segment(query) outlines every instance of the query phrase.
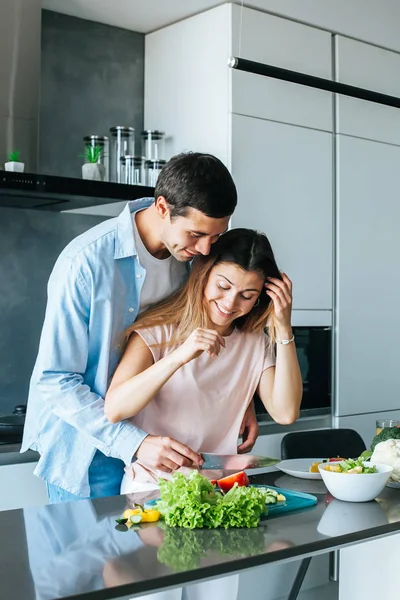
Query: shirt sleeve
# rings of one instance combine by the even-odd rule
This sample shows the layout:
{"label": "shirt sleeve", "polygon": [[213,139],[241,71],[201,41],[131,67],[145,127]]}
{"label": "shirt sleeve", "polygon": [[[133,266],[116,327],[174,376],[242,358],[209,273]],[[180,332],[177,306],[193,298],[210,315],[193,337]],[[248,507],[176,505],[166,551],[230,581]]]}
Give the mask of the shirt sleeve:
{"label": "shirt sleeve", "polygon": [[274,348],[269,337],[265,334],[264,333],[265,339],[264,361],[263,364],[262,371],[264,371],[271,367],[275,366],[276,362]]}
{"label": "shirt sleeve", "polygon": [[83,377],[87,367],[89,347],[89,325],[91,300],[90,291],[82,273],[82,266],[75,261],[62,261],[57,264],[49,281],[48,292],[48,300],[40,344],[37,364],[38,370],[36,382],[38,392],[54,414],[86,436],[93,445],[105,455],[120,459],[127,465],[131,464],[134,454],[147,434],[128,421],[113,424],[108,421],[104,412],[104,399],[86,384]]}
{"label": "shirt sleeve", "polygon": [[165,344],[170,337],[170,328],[166,326],[157,326],[150,328],[145,328],[136,330],[136,332],[143,340],[148,347],[152,354],[154,362],[158,362],[165,354]]}

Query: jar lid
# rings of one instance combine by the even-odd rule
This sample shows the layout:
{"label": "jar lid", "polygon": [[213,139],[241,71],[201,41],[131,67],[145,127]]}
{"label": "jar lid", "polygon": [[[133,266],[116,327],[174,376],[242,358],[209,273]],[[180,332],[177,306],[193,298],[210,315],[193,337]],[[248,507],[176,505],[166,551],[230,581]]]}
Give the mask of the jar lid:
{"label": "jar lid", "polygon": [[100,143],[103,142],[108,142],[109,140],[110,139],[106,136],[96,135],[88,135],[83,138],[83,141],[86,142],[95,141]]}
{"label": "jar lid", "polygon": [[129,161],[133,163],[136,166],[142,165],[143,159],[143,157],[141,156],[127,155],[124,156],[125,161]]}
{"label": "jar lid", "polygon": [[156,140],[161,139],[165,136],[165,132],[164,132],[157,130],[144,130],[141,132],[141,136],[145,139],[151,138]]}
{"label": "jar lid", "polygon": [[117,136],[119,134],[123,136],[128,136],[135,132],[135,129],[132,127],[119,126],[115,126],[110,128],[110,132],[113,136]]}
{"label": "jar lid", "polygon": [[163,167],[166,163],[166,161],[164,160],[146,160],[145,163],[145,167],[148,169],[158,169]]}

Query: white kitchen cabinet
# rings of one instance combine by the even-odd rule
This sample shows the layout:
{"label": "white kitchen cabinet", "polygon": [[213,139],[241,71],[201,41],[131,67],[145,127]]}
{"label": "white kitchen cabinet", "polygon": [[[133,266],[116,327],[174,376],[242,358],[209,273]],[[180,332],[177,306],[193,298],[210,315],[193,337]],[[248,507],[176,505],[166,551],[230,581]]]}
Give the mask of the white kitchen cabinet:
{"label": "white kitchen cabinet", "polygon": [[249,227],[265,232],[270,239],[279,266],[294,282],[294,309],[332,309],[332,230],[333,226],[332,191],[332,137],[329,133],[232,114],[232,172],[237,186],[240,201],[232,219],[233,227]]}
{"label": "white kitchen cabinet", "polygon": [[[398,75],[400,70],[400,54],[341,36],[337,35],[334,37],[335,57],[335,79],[340,82],[393,96],[400,97],[400,79]],[[362,138],[395,144],[399,144],[400,136],[400,109],[337,94],[336,103],[336,114],[337,132]]]}
{"label": "white kitchen cabinet", "polygon": [[[339,417],[394,410],[398,410],[400,403],[399,366],[399,349],[400,313],[399,308],[400,286],[399,268],[400,246],[400,204],[398,200],[400,185],[400,147],[344,136],[338,136],[337,145],[337,335],[336,354],[336,390],[335,413]],[[369,415],[373,425],[375,416]]]}
{"label": "white kitchen cabinet", "polygon": [[168,157],[185,150],[209,152],[219,157],[230,169],[239,191],[238,207],[232,221],[234,227],[252,227],[266,232],[270,237],[280,265],[295,282],[294,309],[306,311],[332,311],[332,132],[333,122],[332,99],[329,93],[229,69],[227,63],[230,56],[234,55],[328,78],[332,76],[331,37],[329,33],[267,14],[230,4],[225,4],[150,34],[145,38],[145,127],[161,129],[167,132]]}
{"label": "white kitchen cabinet", "polygon": [[10,510],[18,508],[25,508],[31,506],[40,506],[48,503],[46,484],[43,480],[35,476],[32,471],[36,468],[36,463],[29,462],[24,463],[5,465],[0,465],[0,511],[5,510]]}

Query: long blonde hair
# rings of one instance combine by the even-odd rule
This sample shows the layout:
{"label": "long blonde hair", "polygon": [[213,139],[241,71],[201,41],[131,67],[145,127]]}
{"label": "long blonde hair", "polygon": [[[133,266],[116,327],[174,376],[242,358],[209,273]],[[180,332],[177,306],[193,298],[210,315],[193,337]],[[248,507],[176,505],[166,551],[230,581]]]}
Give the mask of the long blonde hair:
{"label": "long blonde hair", "polygon": [[[211,248],[211,253],[207,256],[199,255],[193,260],[191,272],[188,281],[182,288],[162,302],[144,312],[125,332],[125,342],[137,330],[145,328],[151,328],[158,325],[174,325],[174,332],[167,345],[182,344],[197,327],[210,327],[210,321],[204,297],[204,292],[211,270],[218,264],[224,262],[232,263],[248,271],[259,272],[265,280],[270,276],[282,279],[270,243],[265,235],[256,231],[242,228],[230,230],[221,236]],[[250,312],[235,320],[235,325],[240,331],[258,333],[262,331],[268,326],[270,340],[273,344],[275,337],[275,323],[273,303],[263,289],[259,298],[259,303],[254,305]]]}

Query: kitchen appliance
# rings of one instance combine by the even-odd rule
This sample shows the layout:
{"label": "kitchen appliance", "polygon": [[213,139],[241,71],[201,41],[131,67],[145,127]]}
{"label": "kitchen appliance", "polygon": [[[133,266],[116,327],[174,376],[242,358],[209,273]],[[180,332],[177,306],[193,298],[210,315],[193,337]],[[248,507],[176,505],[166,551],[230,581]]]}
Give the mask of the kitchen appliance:
{"label": "kitchen appliance", "polygon": [[[307,416],[329,414],[331,410],[332,381],[332,332],[331,327],[321,326],[294,326],[293,331],[295,338],[296,349],[303,382],[303,397],[301,407],[300,416]],[[270,420],[266,410],[257,394],[254,396],[256,413],[259,420]]]}
{"label": "kitchen appliance", "polygon": [[0,415],[0,445],[5,444],[20,443],[22,440],[26,411],[26,405],[17,405],[14,410],[12,415]]}
{"label": "kitchen appliance", "polygon": [[124,183],[124,157],[127,155],[132,157],[135,153],[134,149],[135,143],[135,131],[134,127],[116,126],[110,128],[111,142],[111,165],[110,169],[111,181],[117,183]]}

